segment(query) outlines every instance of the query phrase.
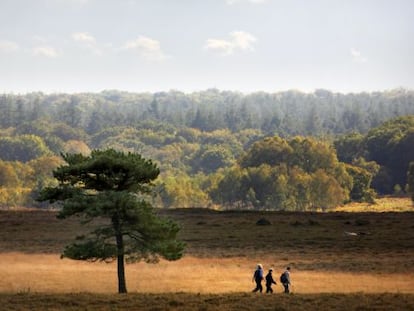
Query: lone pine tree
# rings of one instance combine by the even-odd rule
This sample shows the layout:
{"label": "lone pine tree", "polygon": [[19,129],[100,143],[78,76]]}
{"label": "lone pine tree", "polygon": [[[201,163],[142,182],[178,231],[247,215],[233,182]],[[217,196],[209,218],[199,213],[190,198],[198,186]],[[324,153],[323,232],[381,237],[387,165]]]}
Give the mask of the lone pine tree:
{"label": "lone pine tree", "polygon": [[170,260],[176,260],[182,257],[184,244],[176,239],[180,227],[171,220],[158,217],[150,203],[146,199],[152,190],[152,181],[156,179],[159,174],[159,170],[155,164],[137,154],[131,153],[126,154],[112,149],[102,151],[96,149],[88,156],[77,154],[66,154],[62,155],[67,164],[58,167],[53,173],[58,182],[57,187],[47,187],[42,190],[38,199],[42,201],[59,202],[62,206],[57,218],[66,218],[72,216],[81,216],[83,222],[88,223],[96,219],[100,220],[94,224],[93,230],[86,235],[77,237],[74,243],[67,245],[63,252],[62,257],[80,260],[95,261],[110,261],[117,260],[118,286],[118,293],[126,293],[125,262],[135,262],[141,260],[148,262],[157,262],[160,257]]}

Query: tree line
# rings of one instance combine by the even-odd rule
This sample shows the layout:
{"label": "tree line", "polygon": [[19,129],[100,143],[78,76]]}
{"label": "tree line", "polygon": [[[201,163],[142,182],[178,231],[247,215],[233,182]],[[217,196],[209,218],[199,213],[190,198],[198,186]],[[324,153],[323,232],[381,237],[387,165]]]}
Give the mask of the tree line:
{"label": "tree line", "polygon": [[113,90],[99,93],[57,94],[30,93],[22,95],[4,94],[0,96],[0,128],[19,127],[24,123],[44,119],[65,124],[74,129],[81,129],[90,135],[97,133],[108,127],[127,126],[135,126],[139,123],[150,120],[178,127],[193,128],[203,131],[211,131],[228,128],[232,133],[245,129],[258,129],[266,135],[279,135],[283,137],[295,135],[313,136],[317,135],[338,134],[353,131],[365,133],[370,129],[379,125],[385,121],[398,116],[414,114],[414,91],[403,89],[396,89],[382,92],[342,94],[320,89],[308,94],[293,90],[275,93],[258,92],[249,94],[213,89],[190,93],[175,91],[152,93],[132,93]]}
{"label": "tree line", "polygon": [[90,154],[91,150],[112,148],[121,151],[138,153],[157,162],[162,172],[156,182],[157,195],[152,199],[155,205],[161,207],[226,207],[298,210],[328,209],[335,205],[354,200],[374,200],[375,193],[383,194],[411,192],[409,163],[414,160],[413,150],[414,114],[414,92],[402,89],[385,92],[350,94],[339,94],[320,89],[311,94],[292,91],[271,94],[262,92],[245,95],[240,93],[220,91],[214,89],[189,94],[173,91],[162,93],[133,93],[110,91],[93,94],[51,94],[33,93],[22,95],[3,94],[0,99],[0,154],[0,206],[37,204],[34,199],[41,188],[55,182],[51,171],[63,162],[59,154],[73,153]]}

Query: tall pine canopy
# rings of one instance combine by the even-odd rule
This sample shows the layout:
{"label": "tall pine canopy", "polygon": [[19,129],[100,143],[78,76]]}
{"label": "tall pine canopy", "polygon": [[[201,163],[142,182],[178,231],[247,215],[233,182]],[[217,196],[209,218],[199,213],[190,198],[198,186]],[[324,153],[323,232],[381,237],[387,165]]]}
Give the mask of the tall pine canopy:
{"label": "tall pine canopy", "polygon": [[176,237],[180,227],[171,220],[158,217],[147,199],[152,190],[153,182],[159,174],[159,168],[150,160],[146,160],[138,154],[130,153],[126,154],[112,149],[102,151],[94,150],[88,157],[81,154],[66,154],[62,156],[67,164],[59,167],[54,172],[54,176],[59,182],[58,186],[45,188],[40,192],[39,201],[61,202],[62,207],[57,218],[65,218],[73,216],[81,216],[86,223],[98,218],[102,220],[93,226],[93,231],[86,235],[78,237],[74,243],[67,246],[61,256],[73,259],[93,261],[100,260],[108,261],[117,260],[118,268],[118,293],[127,293],[125,274],[125,261],[132,262],[143,260],[150,262],[156,262],[160,256],[168,260],[176,260],[182,257],[184,246]]}

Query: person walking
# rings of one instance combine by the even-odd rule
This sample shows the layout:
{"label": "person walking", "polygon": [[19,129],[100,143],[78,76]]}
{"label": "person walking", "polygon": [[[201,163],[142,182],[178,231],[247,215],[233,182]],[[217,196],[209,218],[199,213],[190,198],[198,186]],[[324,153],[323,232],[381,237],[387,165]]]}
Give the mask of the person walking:
{"label": "person walking", "polygon": [[263,275],[263,266],[260,264],[258,264],[256,269],[253,275],[252,282],[255,282],[256,284],[256,288],[251,292],[255,292],[259,291],[261,294],[263,289],[262,285],[262,282],[264,278]]}
{"label": "person walking", "polygon": [[290,267],[287,267],[285,271],[281,274],[280,279],[280,281],[284,287],[284,293],[288,294],[289,293],[290,293],[291,280],[290,279]]}
{"label": "person walking", "polygon": [[275,279],[274,281],[272,274],[273,270],[274,269],[270,268],[265,278],[266,284],[266,293],[273,293],[272,284],[276,284]]}

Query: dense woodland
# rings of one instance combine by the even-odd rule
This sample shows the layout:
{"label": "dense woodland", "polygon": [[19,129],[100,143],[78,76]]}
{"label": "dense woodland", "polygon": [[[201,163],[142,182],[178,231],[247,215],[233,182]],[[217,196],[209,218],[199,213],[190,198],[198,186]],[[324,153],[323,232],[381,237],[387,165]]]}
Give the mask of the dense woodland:
{"label": "dense woodland", "polygon": [[373,201],[377,194],[405,194],[414,188],[406,185],[414,182],[414,165],[409,171],[409,163],[414,160],[414,91],[398,89],[385,92],[346,94],[335,93],[325,90],[317,90],[311,94],[294,91],[271,93],[260,92],[249,94],[212,89],[188,94],[177,91],[154,93],[132,93],[116,91],[104,91],[100,93],[56,94],[31,93],[22,95],[6,94],[0,95],[0,206],[7,207],[21,205],[45,206],[35,200],[40,189],[55,182],[52,176],[53,169],[62,164],[61,153],[78,153],[87,154],[93,149],[114,149],[139,153],[157,163],[162,172],[156,182],[156,193],[152,202],[159,207],[205,207],[292,210],[325,210],[350,201]]}

